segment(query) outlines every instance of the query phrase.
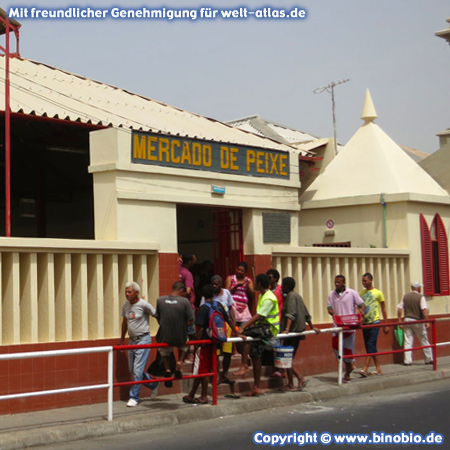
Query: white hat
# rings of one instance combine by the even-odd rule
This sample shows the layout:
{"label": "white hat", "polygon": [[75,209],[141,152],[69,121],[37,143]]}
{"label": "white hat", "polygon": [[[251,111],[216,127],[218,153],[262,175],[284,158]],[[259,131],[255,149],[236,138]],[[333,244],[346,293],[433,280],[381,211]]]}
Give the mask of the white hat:
{"label": "white hat", "polygon": [[423,287],[423,285],[418,281],[413,281],[415,282],[411,282],[411,287],[415,289]]}

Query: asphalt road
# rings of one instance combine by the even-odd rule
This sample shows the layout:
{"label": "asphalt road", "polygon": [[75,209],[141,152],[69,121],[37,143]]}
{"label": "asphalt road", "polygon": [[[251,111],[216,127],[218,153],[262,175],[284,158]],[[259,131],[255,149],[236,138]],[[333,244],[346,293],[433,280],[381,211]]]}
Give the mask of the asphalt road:
{"label": "asphalt road", "polygon": [[[260,448],[269,448],[270,444],[257,445],[253,441],[256,432],[271,434],[292,434],[291,443],[284,448],[299,448],[298,442],[309,433],[311,441],[316,431],[317,443],[306,443],[303,448],[353,449],[358,448],[374,449],[397,448],[425,448],[421,445],[407,444],[400,445],[390,444],[336,444],[324,445],[320,443],[320,436],[325,432],[336,434],[352,433],[367,434],[378,433],[374,440],[378,442],[389,434],[399,434],[397,440],[405,436],[410,439],[418,433],[426,437],[431,431],[442,435],[445,442],[437,448],[450,448],[449,420],[450,416],[450,380],[442,380],[424,384],[386,390],[374,393],[316,403],[304,404],[201,422],[148,431],[45,447],[46,449],[71,450],[126,449],[139,450],[150,449],[167,450],[171,449],[196,450],[240,450]],[[297,432],[297,443],[292,443],[294,438],[293,432]],[[261,441],[264,435],[260,434],[255,437]]]}

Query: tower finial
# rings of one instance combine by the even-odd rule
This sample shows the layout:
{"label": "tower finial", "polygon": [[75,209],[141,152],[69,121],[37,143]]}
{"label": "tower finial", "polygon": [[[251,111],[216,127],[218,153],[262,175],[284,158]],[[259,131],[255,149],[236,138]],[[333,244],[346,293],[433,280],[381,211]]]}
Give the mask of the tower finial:
{"label": "tower finial", "polygon": [[378,117],[371,97],[369,89],[367,89],[361,118],[363,120],[367,123],[373,121]]}

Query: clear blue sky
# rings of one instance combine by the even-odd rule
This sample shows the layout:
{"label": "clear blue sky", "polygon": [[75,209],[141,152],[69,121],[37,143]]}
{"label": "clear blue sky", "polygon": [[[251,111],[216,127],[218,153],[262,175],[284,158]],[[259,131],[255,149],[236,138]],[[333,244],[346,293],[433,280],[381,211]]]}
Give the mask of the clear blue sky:
{"label": "clear blue sky", "polygon": [[128,1],[100,0],[88,4],[65,0],[41,2],[22,0],[2,6],[7,11],[14,6],[51,8],[84,7],[111,9],[116,6],[127,8],[197,8],[208,5],[214,8],[244,6],[252,10],[267,7],[291,9],[296,6],[307,9],[307,19],[286,21],[249,19],[237,20],[114,20],[110,18],[101,20],[21,19],[21,56],[129,90],[154,99],[216,119],[225,121],[253,114],[323,137],[332,136],[331,99],[327,93],[315,95],[313,89],[349,77],[351,82],[336,88],[338,138],[344,144],[361,125],[360,116],[366,87],[370,89],[379,118],[377,122],[397,143],[431,153],[439,147],[436,133],[450,127],[450,47],[444,40],[434,36],[434,32],[448,27],[445,19],[450,16],[449,0],[306,0],[302,1],[212,0],[208,1],[166,0],[162,3],[151,0]]}

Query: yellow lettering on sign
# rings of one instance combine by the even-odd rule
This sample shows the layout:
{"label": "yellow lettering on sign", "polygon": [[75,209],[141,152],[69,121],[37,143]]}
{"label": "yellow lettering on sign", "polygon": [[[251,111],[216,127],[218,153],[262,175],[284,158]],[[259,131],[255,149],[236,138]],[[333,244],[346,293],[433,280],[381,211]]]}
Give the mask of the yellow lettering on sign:
{"label": "yellow lettering on sign", "polygon": [[247,172],[250,173],[251,171],[251,164],[254,164],[256,161],[256,152],[253,150],[247,150]]}
{"label": "yellow lettering on sign", "polygon": [[210,145],[203,145],[203,165],[206,167],[211,167],[212,163],[212,150]]}
{"label": "yellow lettering on sign", "polygon": [[181,164],[185,164],[186,160],[189,164],[190,165],[192,165],[191,155],[189,146],[189,142],[184,141],[183,148],[181,158]]}
{"label": "yellow lettering on sign", "polygon": [[171,141],[171,158],[172,162],[177,164],[180,163],[181,157],[175,155],[175,147],[176,145],[179,149],[181,145],[179,141],[175,139]]}
{"label": "yellow lettering on sign", "polygon": [[202,149],[203,157],[203,165],[206,167],[211,167],[212,165],[212,150],[210,145],[205,144]]}
{"label": "yellow lettering on sign", "polygon": [[287,176],[288,174],[288,172],[286,170],[287,165],[287,161],[288,155],[280,155],[280,175],[284,175]]}
{"label": "yellow lettering on sign", "polygon": [[158,159],[156,155],[152,155],[152,153],[156,151],[156,147],[152,145],[152,142],[156,142],[157,141],[157,137],[152,136],[148,136],[147,138],[148,142],[147,151],[147,159],[153,161],[158,161]]}
{"label": "yellow lettering on sign", "polygon": [[274,173],[279,174],[277,166],[278,154],[272,154],[271,152],[270,156],[271,162],[271,167],[270,174]]}
{"label": "yellow lettering on sign", "polygon": [[230,169],[235,170],[239,170],[239,166],[235,164],[237,160],[237,158],[236,153],[240,152],[238,148],[231,147],[230,150]]}
{"label": "yellow lettering on sign", "polygon": [[162,162],[163,160],[163,153],[166,157],[166,162],[170,162],[170,158],[169,149],[170,146],[169,141],[167,138],[160,138],[159,141],[159,161]]}
{"label": "yellow lettering on sign", "polygon": [[195,143],[195,141],[192,145],[192,162],[194,166],[201,166],[202,164],[202,151],[201,144],[199,143]]}
{"label": "yellow lettering on sign", "polygon": [[133,155],[134,159],[145,159],[146,157],[146,136],[141,136],[141,139],[139,140],[140,136],[138,135],[134,135]]}
{"label": "yellow lettering on sign", "polygon": [[257,167],[257,172],[260,173],[265,173],[263,165],[264,165],[264,156],[265,152],[261,151],[257,151],[256,153]]}
{"label": "yellow lettering on sign", "polygon": [[230,158],[229,151],[228,147],[224,146],[222,146],[220,147],[221,167],[223,169],[228,169],[230,166]]}

